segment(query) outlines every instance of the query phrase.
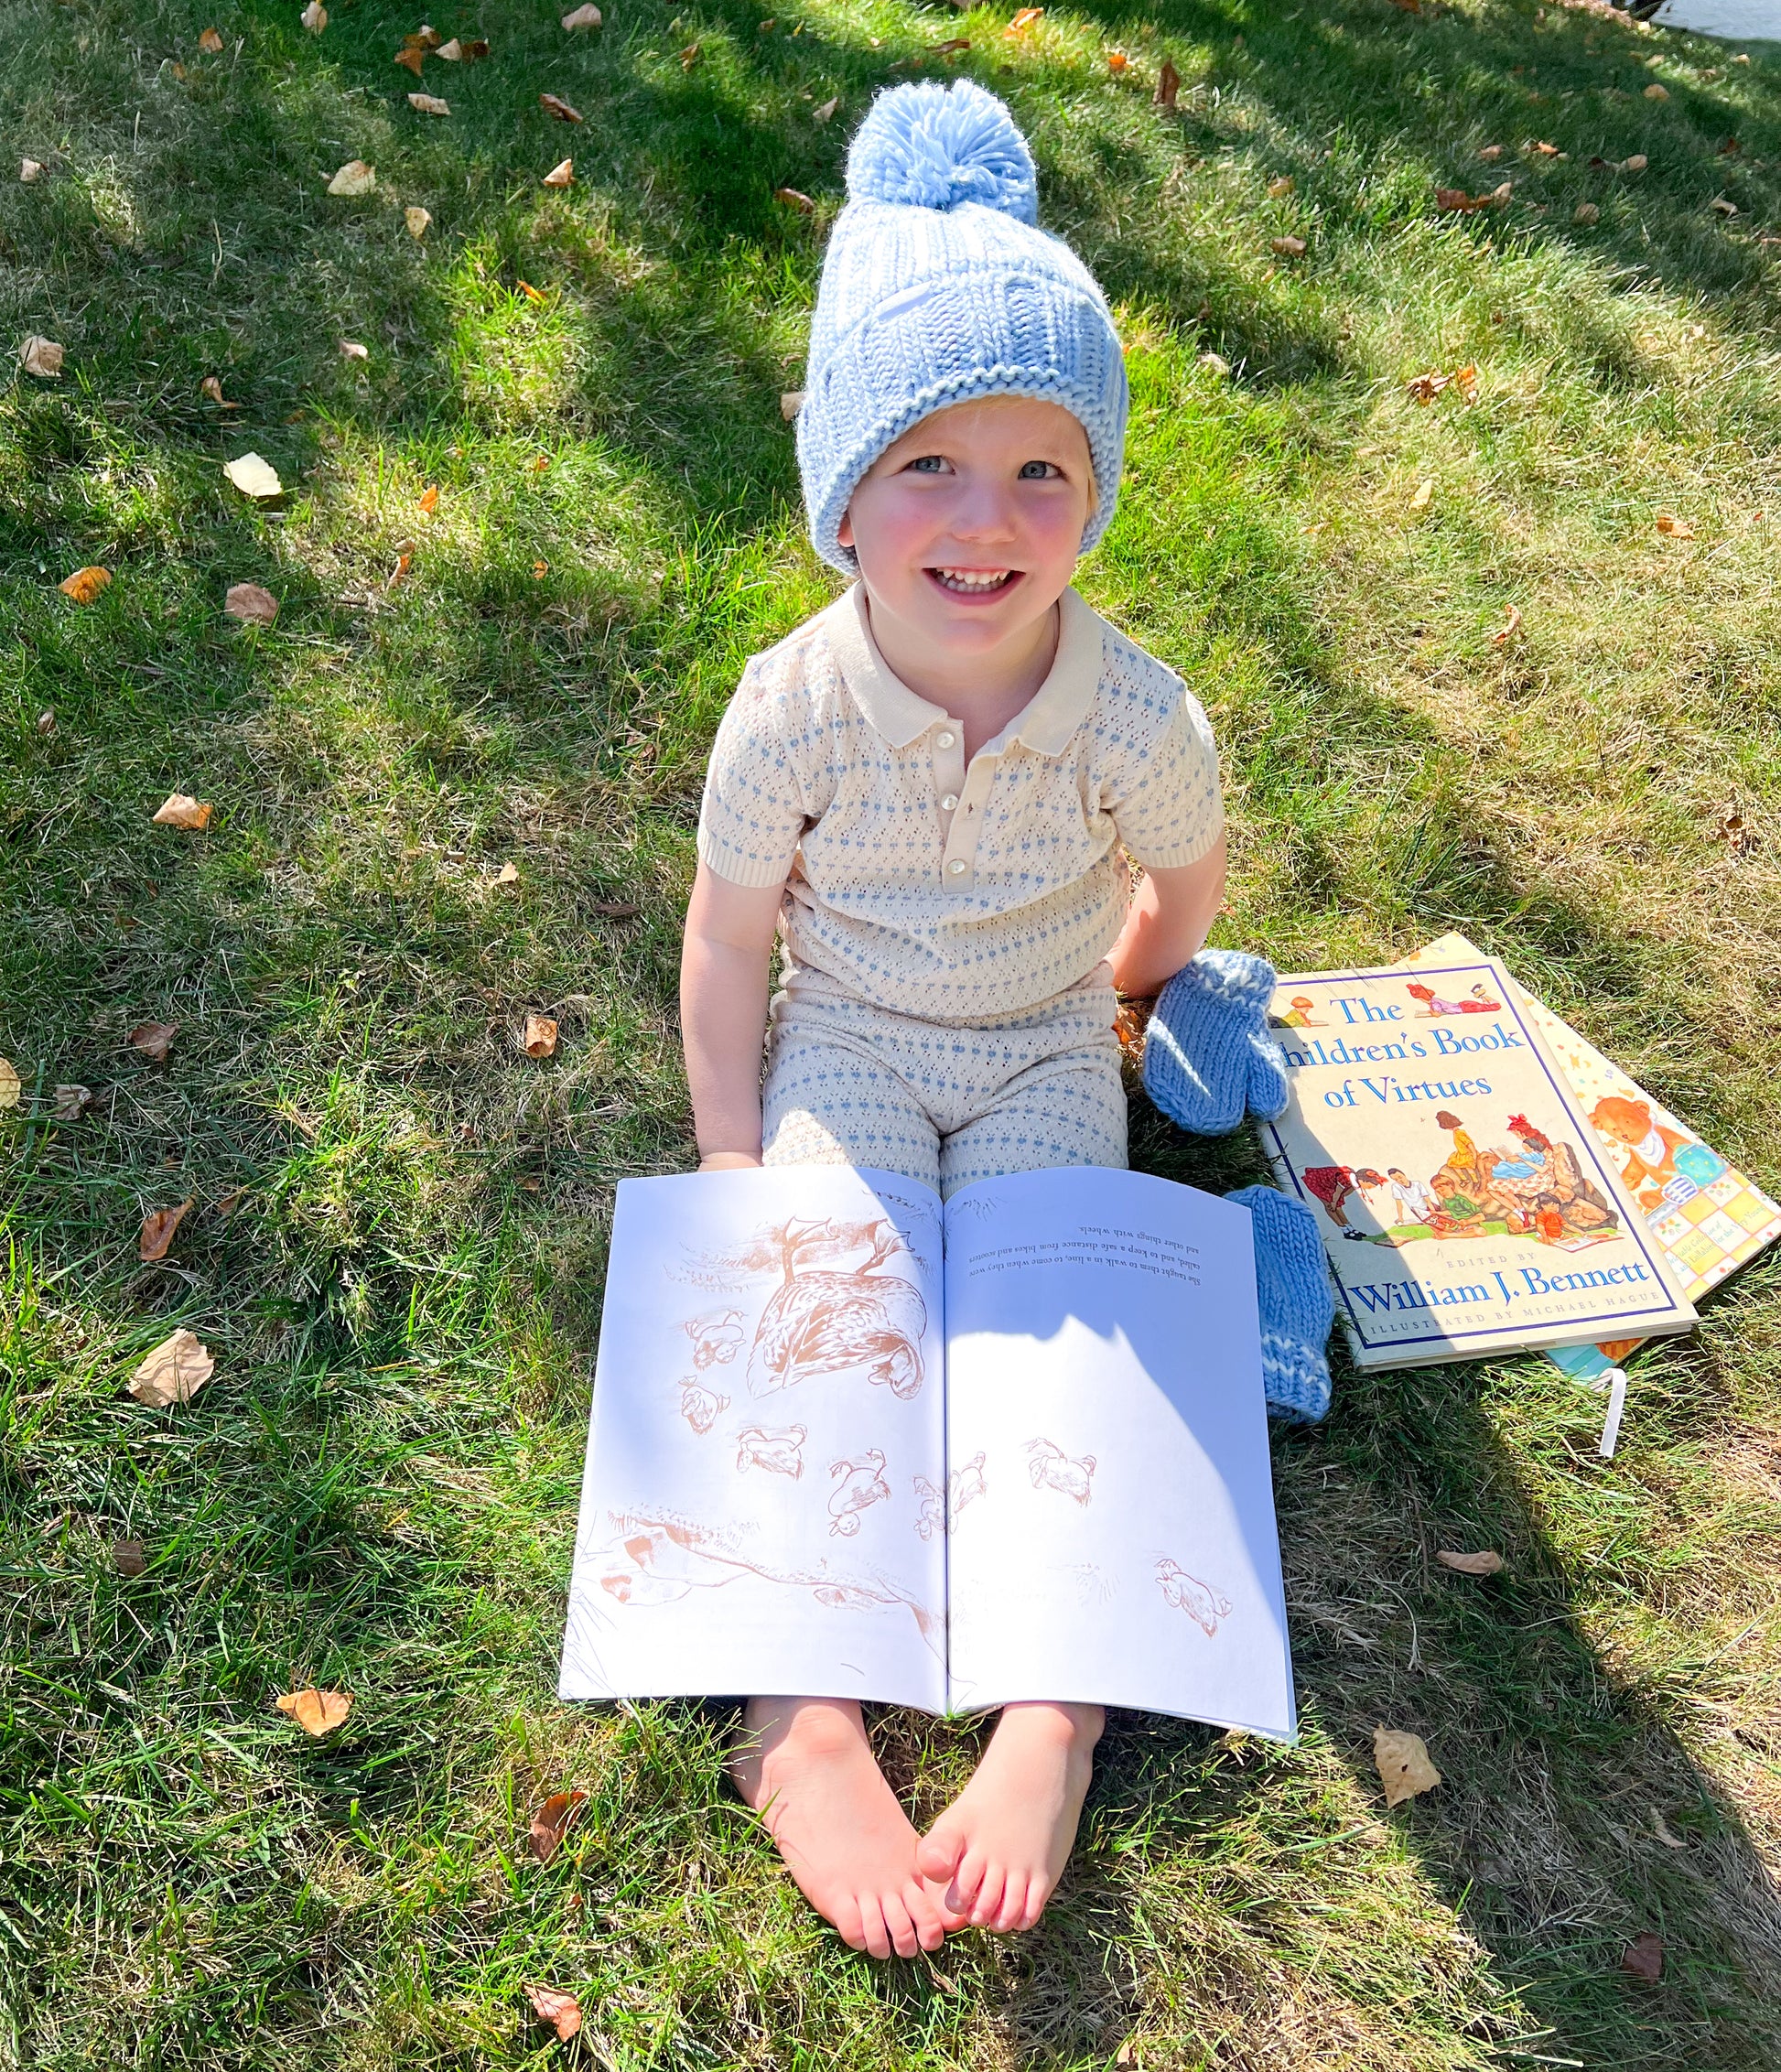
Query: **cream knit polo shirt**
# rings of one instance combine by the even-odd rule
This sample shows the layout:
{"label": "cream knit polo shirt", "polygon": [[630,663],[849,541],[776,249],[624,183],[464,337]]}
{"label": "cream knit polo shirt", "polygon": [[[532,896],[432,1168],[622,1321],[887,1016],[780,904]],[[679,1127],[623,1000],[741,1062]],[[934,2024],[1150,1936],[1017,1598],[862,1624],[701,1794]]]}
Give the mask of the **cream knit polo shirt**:
{"label": "cream knit polo shirt", "polygon": [[698,833],[698,857],[717,876],[743,886],[786,885],[781,927],[791,966],[824,976],[855,998],[914,1017],[966,1023],[1037,1006],[1083,980],[1115,944],[1128,906],[1130,880],[1118,847],[1144,867],[1178,868],[1204,858],[1223,827],[1216,753],[1205,716],[1180,679],[1066,590],[1055,663],[1031,703],[966,765],[958,723],[894,677],[875,647],[858,585],[778,645],[750,660],[718,732],[707,772]]}

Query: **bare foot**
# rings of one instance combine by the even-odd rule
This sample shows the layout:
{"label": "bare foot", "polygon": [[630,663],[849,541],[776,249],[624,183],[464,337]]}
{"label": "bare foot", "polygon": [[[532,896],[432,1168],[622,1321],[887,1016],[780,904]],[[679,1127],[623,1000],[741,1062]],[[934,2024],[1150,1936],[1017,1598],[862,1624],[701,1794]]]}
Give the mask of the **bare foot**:
{"label": "bare foot", "polygon": [[880,1770],[869,1746],[858,1702],[811,1698],[755,1698],[746,1707],[743,1742],[730,1760],[730,1774],[745,1801],[760,1814],[804,1896],[850,1946],[881,1959],[938,1948],[944,1935],[937,1896],[925,1889],[915,1867],[916,1832]]}
{"label": "bare foot", "polygon": [[920,1842],[915,1862],[923,1877],[942,1893],[942,1923],[949,1929],[969,1925],[1008,1934],[1036,1924],[1070,1855],[1093,1766],[1093,1750],[1105,1727],[1104,1709],[1092,1704],[1018,1703],[1007,1706],[977,1769],[959,1796]]}

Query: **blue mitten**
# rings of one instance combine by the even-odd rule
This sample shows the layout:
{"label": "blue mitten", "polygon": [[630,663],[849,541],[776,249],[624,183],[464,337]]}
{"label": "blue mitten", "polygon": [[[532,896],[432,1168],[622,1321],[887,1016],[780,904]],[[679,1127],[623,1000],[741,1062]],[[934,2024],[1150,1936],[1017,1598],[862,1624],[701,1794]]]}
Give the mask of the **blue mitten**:
{"label": "blue mitten", "polygon": [[1230,950],[1204,950],[1174,976],[1160,997],[1147,1031],[1143,1068],[1144,1087],[1157,1106],[1183,1129],[1204,1136],[1224,1135],[1236,1128],[1247,1110],[1269,1119],[1283,1113],[1289,1099],[1289,1083],[1279,1047],[1268,1031],[1267,1012],[1278,978],[1273,967],[1262,957]]}
{"label": "blue mitten", "polygon": [[1266,1184],[1236,1190],[1225,1198],[1249,1207],[1253,1221],[1265,1392],[1270,1412],[1298,1422],[1317,1422],[1327,1413],[1332,1387],[1325,1349],[1335,1314],[1322,1242],[1313,1214],[1301,1203]]}

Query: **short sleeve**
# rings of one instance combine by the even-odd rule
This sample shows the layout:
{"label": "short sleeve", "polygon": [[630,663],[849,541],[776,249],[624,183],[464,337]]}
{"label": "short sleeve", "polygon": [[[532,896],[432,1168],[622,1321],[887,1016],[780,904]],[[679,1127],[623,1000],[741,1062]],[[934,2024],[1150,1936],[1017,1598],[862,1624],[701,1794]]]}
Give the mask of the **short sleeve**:
{"label": "short sleeve", "polygon": [[699,820],[697,852],[700,861],[716,875],[739,886],[762,888],[782,883],[788,878],[808,816],[792,748],[795,734],[783,687],[769,688],[752,665],[746,672],[718,728],[707,767]]}
{"label": "short sleeve", "polygon": [[1119,838],[1133,860],[1144,868],[1172,869],[1196,863],[1212,848],[1224,826],[1217,750],[1202,707],[1183,690],[1178,705],[1158,738],[1147,748],[1133,750],[1122,782],[1106,803]]}

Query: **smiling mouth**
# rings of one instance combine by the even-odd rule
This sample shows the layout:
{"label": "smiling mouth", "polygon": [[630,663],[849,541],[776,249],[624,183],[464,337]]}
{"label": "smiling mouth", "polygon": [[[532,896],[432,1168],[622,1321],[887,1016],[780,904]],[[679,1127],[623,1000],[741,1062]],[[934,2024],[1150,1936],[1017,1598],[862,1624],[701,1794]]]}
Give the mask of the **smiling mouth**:
{"label": "smiling mouth", "polygon": [[925,571],[941,588],[956,596],[976,598],[994,595],[1006,589],[1020,577],[1021,571],[1008,569],[966,569],[934,567]]}

